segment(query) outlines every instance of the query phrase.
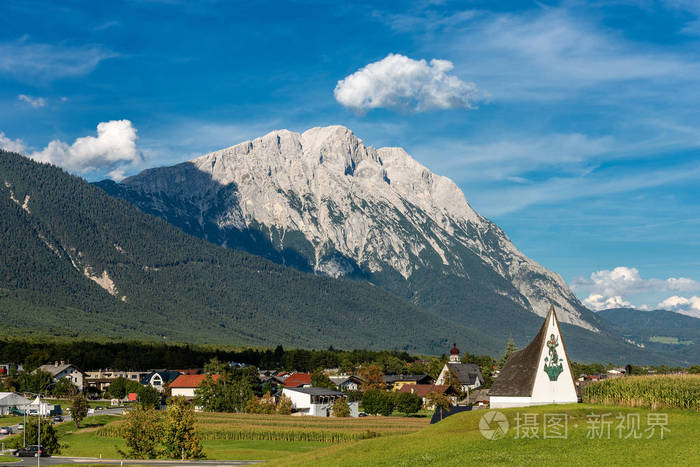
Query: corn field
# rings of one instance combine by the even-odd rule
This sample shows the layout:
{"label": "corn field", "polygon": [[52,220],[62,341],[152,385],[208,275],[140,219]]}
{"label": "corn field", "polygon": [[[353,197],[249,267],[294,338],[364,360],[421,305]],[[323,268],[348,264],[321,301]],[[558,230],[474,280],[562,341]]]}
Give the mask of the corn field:
{"label": "corn field", "polygon": [[[385,436],[411,433],[428,426],[429,420],[425,418],[381,417],[370,417],[359,419],[345,419],[289,416],[280,415],[234,414],[200,413],[197,417],[196,427],[201,440],[249,440],[294,441],[336,443]],[[115,422],[97,429],[97,435],[103,437],[121,437],[121,422]]]}
{"label": "corn field", "polygon": [[688,409],[700,411],[700,375],[651,375],[649,376],[634,376],[610,379],[589,384],[583,388],[582,393],[583,402],[600,404],[650,408],[654,410],[662,408],[671,408]]}

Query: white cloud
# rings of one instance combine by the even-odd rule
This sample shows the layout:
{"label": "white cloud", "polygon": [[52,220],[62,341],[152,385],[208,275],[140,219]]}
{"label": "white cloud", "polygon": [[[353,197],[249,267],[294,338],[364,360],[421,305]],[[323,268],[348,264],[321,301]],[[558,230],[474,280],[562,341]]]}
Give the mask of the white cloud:
{"label": "white cloud", "polygon": [[625,300],[620,296],[605,297],[600,294],[592,294],[583,300],[583,304],[590,309],[597,311],[614,308],[629,308],[634,306],[631,303]]}
{"label": "white cloud", "polygon": [[479,93],[474,83],[466,82],[453,75],[447,74],[454,68],[451,61],[434,59],[429,62],[422,60],[415,60],[399,54],[390,54],[383,59],[369,64],[338,82],[334,92],[336,100],[344,106],[360,114],[376,108],[387,108],[397,110],[413,110],[417,112],[435,109],[472,108],[479,99]]}
{"label": "white cloud", "polygon": [[124,165],[135,165],[142,161],[142,154],[136,149],[137,131],[130,120],[114,120],[99,123],[97,127],[97,137],[89,136],[78,138],[71,145],[59,140],[52,140],[45,149],[33,153],[29,156],[37,161],[51,163],[77,173],[85,173],[98,170],[103,171],[111,171],[117,176],[121,172],[113,172]]}
{"label": "white cloud", "polygon": [[652,291],[664,292],[675,291],[687,291],[700,290],[700,282],[689,278],[643,279],[636,268],[622,266],[609,270],[601,270],[592,273],[589,278],[578,278],[573,281],[572,287],[577,290],[584,290],[603,295],[607,297]]}
{"label": "white cloud", "polygon": [[37,108],[44,107],[46,104],[46,99],[39,97],[34,97],[29,95],[23,94],[18,94],[18,100],[23,101],[27,103],[32,107]]}
{"label": "white cloud", "polygon": [[103,60],[118,56],[113,52],[105,50],[98,46],[75,46],[31,43],[26,36],[15,41],[0,43],[0,71],[6,74],[23,80],[44,82],[66,77],[79,76],[89,73]]}
{"label": "white cloud", "polygon": [[657,307],[661,309],[671,310],[672,311],[694,317],[700,318],[700,297],[694,296],[687,298],[679,296],[671,296],[658,304]]}
{"label": "white cloud", "polygon": [[21,154],[25,151],[26,147],[23,141],[20,139],[13,140],[6,136],[4,132],[0,131],[0,149]]}
{"label": "white cloud", "polygon": [[[601,270],[592,273],[589,278],[580,277],[573,281],[572,288],[578,292],[590,293],[583,301],[584,305],[594,310],[618,307],[635,307],[628,301],[629,297],[647,294],[660,294],[666,292],[684,292],[700,290],[700,282],[687,278],[673,278],[659,279],[655,278],[643,279],[636,268],[622,266],[609,270]],[[659,304],[657,308],[673,309],[675,311],[682,309],[692,309],[692,303],[682,297],[674,296]],[[642,305],[635,308],[646,309],[652,309],[647,305]],[[696,304],[700,308],[700,298]]]}

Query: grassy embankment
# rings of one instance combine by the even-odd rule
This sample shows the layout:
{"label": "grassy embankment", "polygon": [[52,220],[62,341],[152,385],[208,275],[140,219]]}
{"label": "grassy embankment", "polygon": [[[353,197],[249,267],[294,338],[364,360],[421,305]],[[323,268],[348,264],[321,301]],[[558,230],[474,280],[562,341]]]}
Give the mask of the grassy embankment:
{"label": "grassy embankment", "polygon": [[[700,439],[700,418],[694,411],[668,410],[668,431],[664,433],[664,439],[660,439],[660,429],[649,439],[647,416],[651,410],[582,404],[499,410],[507,417],[510,427],[504,438],[496,440],[485,440],[479,429],[479,422],[486,411],[477,411],[458,414],[416,433],[388,438],[378,438],[330,447],[280,460],[276,465],[421,465],[460,466],[467,462],[488,465],[498,464],[515,465],[596,465],[602,463],[616,465],[700,465],[700,448],[689,440]],[[564,414],[568,417],[567,428],[567,439],[543,439],[543,418],[545,414]],[[515,433],[515,419],[518,414],[536,414],[539,427],[539,439],[517,439]],[[621,414],[626,418],[628,414],[640,414],[642,438],[624,439],[629,430],[622,430],[622,440],[618,436],[616,417]],[[592,413],[599,415],[609,413],[607,420],[613,420],[608,440],[604,429],[602,438],[589,439],[589,421],[596,418],[586,418]]]}

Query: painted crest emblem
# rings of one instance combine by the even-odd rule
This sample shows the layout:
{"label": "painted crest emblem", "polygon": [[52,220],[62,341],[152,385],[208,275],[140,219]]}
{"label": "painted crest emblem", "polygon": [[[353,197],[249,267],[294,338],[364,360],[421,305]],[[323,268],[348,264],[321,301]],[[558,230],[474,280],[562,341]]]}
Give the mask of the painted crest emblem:
{"label": "painted crest emblem", "polygon": [[556,348],[560,345],[557,338],[554,334],[551,334],[550,338],[547,342],[547,346],[549,350],[549,356],[544,358],[545,364],[543,369],[548,374],[550,381],[556,381],[563,370],[563,359],[559,358]]}

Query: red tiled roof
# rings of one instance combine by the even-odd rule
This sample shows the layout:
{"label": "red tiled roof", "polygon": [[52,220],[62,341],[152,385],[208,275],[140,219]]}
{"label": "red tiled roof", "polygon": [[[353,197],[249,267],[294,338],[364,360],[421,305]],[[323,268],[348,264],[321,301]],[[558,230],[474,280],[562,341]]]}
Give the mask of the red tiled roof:
{"label": "red tiled roof", "polygon": [[429,394],[433,392],[444,393],[449,389],[449,385],[438,385],[418,384],[413,385],[406,385],[402,386],[399,392],[414,393],[421,397],[425,397]]}
{"label": "red tiled roof", "polygon": [[284,381],[285,387],[299,387],[305,385],[311,384],[311,373],[294,373],[287,377]]}
{"label": "red tiled roof", "polygon": [[[173,381],[169,385],[170,388],[197,388],[206,377],[207,375],[200,374],[198,375],[188,375],[184,374],[179,376]],[[220,375],[216,374],[215,375],[211,375],[213,380],[216,381],[220,378]]]}

